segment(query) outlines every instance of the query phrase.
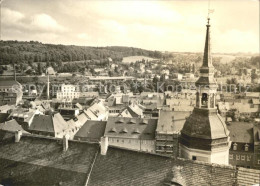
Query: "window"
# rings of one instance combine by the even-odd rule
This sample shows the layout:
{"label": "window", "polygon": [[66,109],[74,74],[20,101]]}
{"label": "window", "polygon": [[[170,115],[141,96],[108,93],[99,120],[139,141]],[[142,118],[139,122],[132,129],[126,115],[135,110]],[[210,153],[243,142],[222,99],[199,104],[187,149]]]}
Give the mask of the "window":
{"label": "window", "polygon": [[245,155],[241,155],[241,160],[244,161],[245,159]]}
{"label": "window", "polygon": [[197,160],[197,157],[196,156],[192,156],[192,160]]}
{"label": "window", "polygon": [[240,155],[236,155],[236,160],[240,160]]}
{"label": "window", "polygon": [[247,156],[247,161],[250,161],[251,157],[249,156]]}
{"label": "window", "polygon": [[230,154],[229,157],[229,159],[233,159],[233,154]]}
{"label": "window", "polygon": [[233,145],[233,150],[237,150],[237,144],[235,142]]}
{"label": "window", "polygon": [[258,160],[258,164],[260,164],[260,160]]}
{"label": "window", "polygon": [[245,144],[245,151],[248,151],[249,145],[247,144]]}

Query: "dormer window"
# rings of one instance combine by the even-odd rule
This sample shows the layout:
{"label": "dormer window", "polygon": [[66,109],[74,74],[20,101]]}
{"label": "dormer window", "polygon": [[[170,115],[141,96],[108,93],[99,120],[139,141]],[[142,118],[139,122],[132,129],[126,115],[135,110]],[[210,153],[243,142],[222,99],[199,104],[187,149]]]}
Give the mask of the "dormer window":
{"label": "dormer window", "polygon": [[249,147],[249,145],[247,144],[245,144],[245,151],[248,151]]}
{"label": "dormer window", "polygon": [[235,142],[233,145],[233,150],[237,150],[237,144]]}

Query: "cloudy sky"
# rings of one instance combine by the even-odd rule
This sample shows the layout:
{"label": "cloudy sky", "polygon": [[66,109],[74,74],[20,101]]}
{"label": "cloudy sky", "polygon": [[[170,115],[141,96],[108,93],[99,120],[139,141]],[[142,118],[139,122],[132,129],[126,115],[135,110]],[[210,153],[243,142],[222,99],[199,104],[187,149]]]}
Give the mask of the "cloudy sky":
{"label": "cloudy sky", "polygon": [[[2,4],[2,40],[36,40],[45,43],[82,45],[87,46],[130,46],[154,50],[167,51],[182,51],[199,52],[203,51],[205,35],[208,1],[204,0],[193,0],[189,1],[185,0],[162,0],[158,1],[154,0],[89,0],[4,0]],[[211,17],[211,22],[212,48],[213,52],[259,52],[259,0],[211,0],[211,9],[215,10]]]}

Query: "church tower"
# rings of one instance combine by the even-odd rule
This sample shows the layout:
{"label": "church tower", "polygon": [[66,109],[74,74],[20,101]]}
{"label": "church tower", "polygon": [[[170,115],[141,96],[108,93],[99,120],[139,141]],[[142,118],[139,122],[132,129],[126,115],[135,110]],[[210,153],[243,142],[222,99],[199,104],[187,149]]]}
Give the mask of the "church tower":
{"label": "church tower", "polygon": [[211,50],[210,45],[210,20],[208,17],[205,46],[204,52],[203,63],[200,69],[200,75],[199,79],[195,83],[197,89],[196,96],[196,105],[191,115],[187,119],[181,132],[180,143],[180,149],[181,157],[187,159],[203,161],[211,163],[224,164],[228,165],[229,155],[229,144],[230,146],[229,132],[223,119],[217,112],[216,103],[217,84],[214,78],[214,68],[212,64]]}

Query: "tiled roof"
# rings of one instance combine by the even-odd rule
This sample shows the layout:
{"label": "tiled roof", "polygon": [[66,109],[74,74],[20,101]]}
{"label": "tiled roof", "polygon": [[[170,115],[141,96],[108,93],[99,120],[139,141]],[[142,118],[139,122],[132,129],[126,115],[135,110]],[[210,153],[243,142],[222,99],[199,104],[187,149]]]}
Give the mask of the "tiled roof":
{"label": "tiled roof", "polygon": [[[157,122],[157,120],[155,119],[149,119],[135,118],[115,117],[109,117],[107,123],[105,132],[105,136],[111,137],[130,138],[149,139],[154,139]],[[127,132],[122,132],[125,128]]]}
{"label": "tiled roof", "polygon": [[0,87],[3,86],[4,87],[9,86],[20,85],[18,86],[22,85],[18,82],[14,80],[3,80],[5,81],[1,80],[0,83]]}
{"label": "tiled roof", "polygon": [[227,138],[229,134],[229,132],[223,119],[218,113],[217,115],[217,110],[211,110],[209,111],[195,108],[192,114],[187,118],[182,130],[181,133],[185,134],[191,137],[199,138],[204,139],[210,139]]}
{"label": "tiled roof", "polygon": [[22,125],[20,125],[16,122],[17,121],[13,119],[13,120],[6,121],[5,123],[0,123],[0,130],[2,130],[14,132],[18,130],[20,130],[24,133],[28,133],[28,132],[24,130],[21,126]]}
{"label": "tiled roof", "polygon": [[61,133],[65,131],[68,127],[68,125],[66,122],[59,113],[54,113],[56,114],[46,115],[35,115],[31,124],[29,127],[29,131],[45,132],[56,133]]}
{"label": "tiled roof", "polygon": [[[11,185],[85,185],[86,177],[94,157],[98,149],[98,145],[94,144],[76,143],[69,140],[69,149],[64,153],[62,149],[62,143],[57,143],[56,139],[39,138],[28,136],[22,136],[22,137],[19,143],[14,143],[14,139],[13,135],[7,136],[0,131],[0,182],[8,181],[12,183]],[[6,136],[4,140],[1,140],[1,136]]]}
{"label": "tiled roof", "polygon": [[106,125],[106,121],[94,121],[88,120],[78,131],[75,135],[74,138],[85,138],[90,140],[91,141],[99,141],[100,139],[104,134],[105,129]]}
{"label": "tiled roof", "polygon": [[182,129],[187,117],[190,115],[190,112],[176,112],[172,111],[160,110],[159,115],[158,123],[156,131],[162,133],[169,133],[178,132]]}
{"label": "tiled roof", "polygon": [[230,123],[231,124],[227,125],[228,130],[229,128],[230,134],[230,139],[232,142],[243,143],[252,143],[254,142],[253,129],[254,126],[253,123],[243,122],[230,122]]}
{"label": "tiled roof", "polygon": [[[236,169],[230,166],[214,165],[191,160],[175,159],[158,155],[109,147],[106,156],[96,154],[99,148],[97,144],[92,144],[69,141],[69,147],[66,152],[62,151],[62,144],[56,139],[41,138],[30,136],[23,136],[18,144],[14,142],[14,135],[6,132],[0,131],[0,183],[15,185],[85,185],[88,174],[89,176],[88,186],[97,185],[99,186],[106,185],[175,185],[180,184],[184,186],[195,185],[234,185],[236,180]],[[260,172],[244,169],[238,169],[238,183],[245,185],[254,184],[256,175]],[[90,174],[89,173],[92,164],[93,168]]]}

